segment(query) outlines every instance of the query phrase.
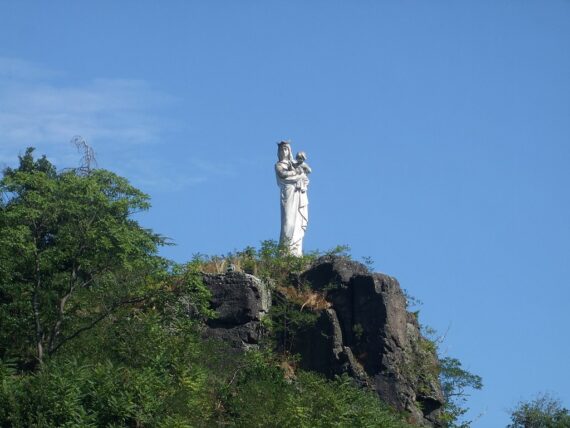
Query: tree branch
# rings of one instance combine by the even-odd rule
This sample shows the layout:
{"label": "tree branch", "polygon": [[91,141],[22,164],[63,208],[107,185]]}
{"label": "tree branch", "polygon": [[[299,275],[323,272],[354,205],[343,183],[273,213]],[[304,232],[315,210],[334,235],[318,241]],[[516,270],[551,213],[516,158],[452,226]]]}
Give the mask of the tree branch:
{"label": "tree branch", "polygon": [[110,315],[120,307],[130,304],[139,303],[147,299],[149,296],[145,296],[126,300],[115,303],[111,308],[105,311],[98,316],[94,319],[88,324],[80,328],[70,335],[62,338],[61,341],[50,350],[49,354],[52,355],[65,343],[72,339],[76,338],[78,336],[82,333],[91,329],[97,324],[104,319]]}
{"label": "tree branch", "polygon": [[68,300],[71,296],[75,289],[76,283],[77,273],[76,273],[79,267],[76,268],[74,263],[71,271],[67,293],[60,299],[59,304],[57,320],[54,325],[50,333],[48,345],[48,353],[51,353],[56,339],[60,334],[60,330],[63,320],[65,313],[65,306]]}
{"label": "tree branch", "polygon": [[32,294],[32,307],[34,316],[35,326],[36,347],[37,353],[37,358],[41,366],[43,363],[43,356],[44,352],[43,347],[43,341],[44,337],[40,317],[39,300],[38,293],[41,286],[40,263],[39,255],[37,251],[37,239],[35,239],[36,243],[35,258],[35,282]]}

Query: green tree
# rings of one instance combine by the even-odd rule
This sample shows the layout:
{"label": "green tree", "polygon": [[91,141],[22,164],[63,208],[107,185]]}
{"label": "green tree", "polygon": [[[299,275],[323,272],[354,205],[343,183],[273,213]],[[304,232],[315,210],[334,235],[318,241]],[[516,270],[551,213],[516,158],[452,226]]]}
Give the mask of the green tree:
{"label": "green tree", "polygon": [[511,424],[508,425],[508,428],[566,428],[570,427],[570,414],[568,409],[562,407],[561,401],[548,394],[542,394],[532,401],[520,402],[511,413]]}
{"label": "green tree", "polygon": [[440,360],[440,379],[446,403],[444,408],[443,421],[450,427],[465,428],[470,426],[471,421],[462,421],[461,419],[469,409],[465,405],[468,395],[466,390],[473,389],[479,390],[483,386],[481,377],[471,373],[463,368],[461,362],[455,358],[446,357]]}
{"label": "green tree", "polygon": [[16,358],[25,365],[32,367],[54,353],[69,340],[90,329],[120,306],[138,301],[145,283],[157,272],[157,265],[162,262],[156,255],[158,245],[165,243],[161,237],[141,227],[131,216],[150,207],[148,196],[131,186],[127,180],[105,170],[67,170],[60,172],[44,157],[36,160],[33,156],[33,148],[28,148],[20,160],[19,168],[6,168],[0,184],[0,358]]}

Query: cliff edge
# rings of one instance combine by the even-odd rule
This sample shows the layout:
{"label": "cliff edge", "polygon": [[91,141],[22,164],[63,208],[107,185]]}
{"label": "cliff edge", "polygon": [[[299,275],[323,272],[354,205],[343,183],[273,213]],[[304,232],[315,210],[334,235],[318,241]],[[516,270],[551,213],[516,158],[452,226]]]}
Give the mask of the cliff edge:
{"label": "cliff edge", "polygon": [[[318,372],[329,378],[347,373],[358,384],[375,390],[380,398],[398,410],[409,414],[410,421],[418,425],[438,426],[444,400],[438,376],[439,368],[434,345],[422,336],[416,316],[406,310],[406,299],[396,279],[380,273],[372,273],[362,264],[340,256],[324,256],[317,259],[305,272],[295,276],[295,289],[304,290],[308,301],[298,307],[300,312],[310,313],[313,321],[298,328],[288,350],[300,357],[299,364],[302,369]],[[224,340],[235,349],[244,349],[261,344],[263,338],[273,334],[262,324],[262,319],[270,313],[272,304],[276,306],[291,297],[285,287],[271,287],[252,275],[239,272],[231,272],[226,274],[204,274],[203,281],[212,293],[211,306],[219,316],[207,322],[203,335]],[[312,304],[316,299],[321,304]]]}

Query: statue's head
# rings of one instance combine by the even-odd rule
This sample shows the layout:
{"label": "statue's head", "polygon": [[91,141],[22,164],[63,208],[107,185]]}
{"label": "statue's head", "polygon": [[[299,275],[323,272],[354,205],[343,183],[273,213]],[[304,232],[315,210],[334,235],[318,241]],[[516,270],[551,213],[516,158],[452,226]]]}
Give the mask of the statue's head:
{"label": "statue's head", "polygon": [[278,143],[278,157],[279,161],[290,160],[292,160],[292,156],[290,142],[288,141],[282,141]]}

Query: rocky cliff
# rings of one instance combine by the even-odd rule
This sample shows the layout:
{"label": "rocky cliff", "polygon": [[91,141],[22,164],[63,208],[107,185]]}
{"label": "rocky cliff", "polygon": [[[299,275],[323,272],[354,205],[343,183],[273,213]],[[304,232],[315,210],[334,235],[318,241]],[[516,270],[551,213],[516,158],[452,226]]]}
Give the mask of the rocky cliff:
{"label": "rocky cliff", "polygon": [[[326,256],[318,259],[311,267],[296,278],[297,287],[307,289],[324,299],[325,305],[306,305],[301,310],[312,311],[315,321],[296,332],[291,351],[300,355],[300,366],[304,369],[318,372],[330,378],[346,373],[357,383],[374,389],[382,399],[401,411],[409,413],[411,420],[420,425],[439,426],[438,420],[444,400],[438,378],[438,362],[432,343],[422,337],[416,317],[406,310],[406,300],[396,279],[380,273],[372,273],[363,265],[343,257]],[[212,307],[218,314],[217,318],[208,321],[204,335],[221,339],[238,350],[258,345],[266,332],[261,321],[269,311],[272,302],[270,288],[255,276],[237,272],[218,275],[204,275],[204,282],[212,292]],[[278,288],[273,294],[273,300],[286,298]]]}
{"label": "rocky cliff", "polygon": [[260,279],[248,274],[237,272],[233,272],[219,275],[211,274],[203,274],[203,282],[209,289],[212,295],[210,303],[212,309],[216,311],[216,318],[207,320],[204,332],[205,337],[221,339],[235,349],[245,349],[259,344],[264,332],[261,322],[262,318],[267,314],[271,306],[271,294],[269,289]]}

